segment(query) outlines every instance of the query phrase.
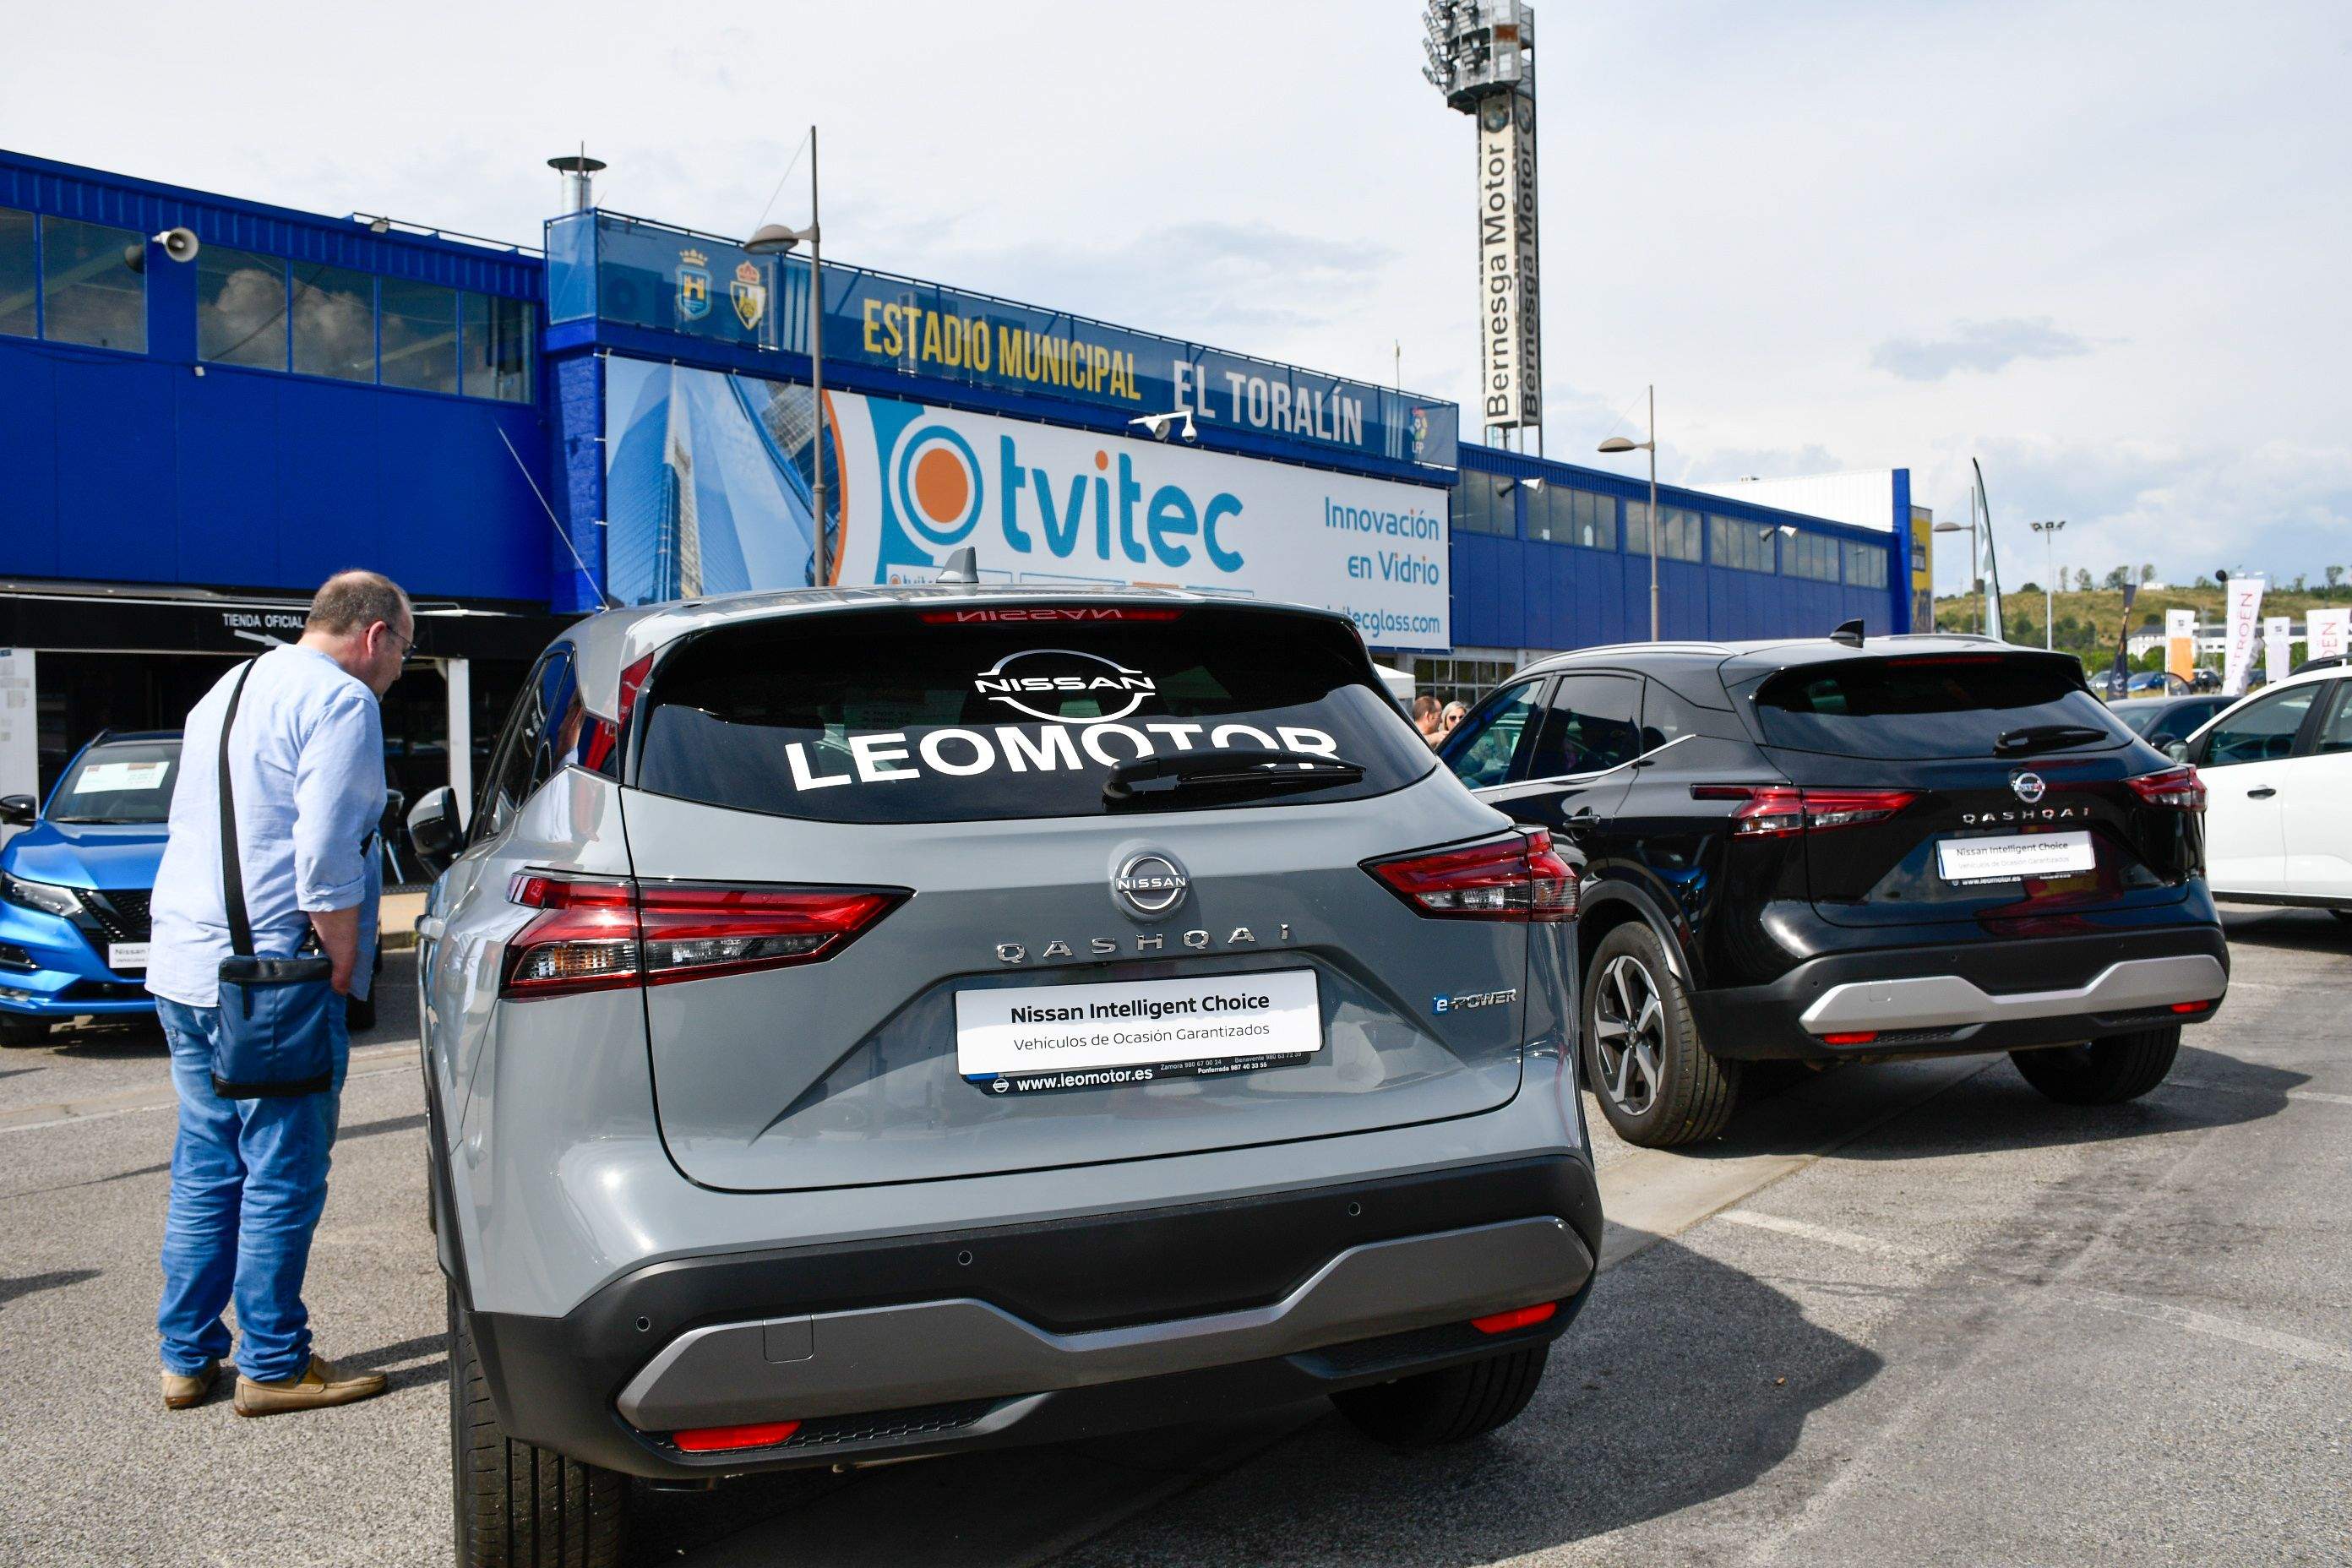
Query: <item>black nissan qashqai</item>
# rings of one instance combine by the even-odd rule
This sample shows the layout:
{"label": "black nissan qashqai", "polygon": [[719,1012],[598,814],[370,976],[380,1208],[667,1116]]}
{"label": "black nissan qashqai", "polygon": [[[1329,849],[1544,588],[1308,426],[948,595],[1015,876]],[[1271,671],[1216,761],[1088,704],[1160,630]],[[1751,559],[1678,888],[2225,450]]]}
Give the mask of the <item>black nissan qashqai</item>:
{"label": "black nissan qashqai", "polygon": [[1610,1122],[1627,1142],[1661,1148],[1714,1136],[1734,1112],[1746,1064],[1763,1060],[1848,1061],[2007,1051],[2033,1087],[2068,1104],[2107,1104],[2144,1095],[2168,1073],[2183,1025],[2212,1016],[2228,984],[2228,952],[2202,872],[2202,788],[2194,771],[2151,750],[2090,693],[2074,658],[1972,637],[1931,636],[1869,639],[1851,624],[1831,638],[1759,644],[1643,644],[1582,650],[1534,663],[1488,696],[1442,745],[1442,757],[1484,800],[1580,849],[1588,860],[1580,922],[1587,1077]]}

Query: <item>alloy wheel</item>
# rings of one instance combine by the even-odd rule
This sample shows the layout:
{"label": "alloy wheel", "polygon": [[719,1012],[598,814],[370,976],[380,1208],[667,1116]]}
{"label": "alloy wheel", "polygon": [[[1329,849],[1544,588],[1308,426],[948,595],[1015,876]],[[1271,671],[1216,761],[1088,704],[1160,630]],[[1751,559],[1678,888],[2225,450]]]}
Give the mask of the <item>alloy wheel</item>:
{"label": "alloy wheel", "polygon": [[1636,1117],[1649,1110],[1659,1091],[1664,1047],[1664,1005],[1656,984],[1646,966],[1632,954],[1620,953],[1602,967],[1594,1000],[1593,1017],[1594,1047],[1601,1089],[1622,1113]]}

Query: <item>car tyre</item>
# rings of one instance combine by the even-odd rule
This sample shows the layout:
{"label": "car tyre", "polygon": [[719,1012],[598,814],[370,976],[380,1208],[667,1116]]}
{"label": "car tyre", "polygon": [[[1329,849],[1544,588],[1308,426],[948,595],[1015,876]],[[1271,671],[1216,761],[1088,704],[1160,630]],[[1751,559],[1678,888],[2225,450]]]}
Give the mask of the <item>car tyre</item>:
{"label": "car tyre", "polygon": [[1625,1142],[1644,1148],[1674,1147],[1715,1137],[1723,1130],[1735,1110],[1740,1088],[1739,1065],[1717,1060],[1704,1046],[1683,985],[1669,963],[1664,944],[1645,922],[1633,919],[1610,931],[1600,942],[1586,971],[1582,1002],[1583,1055],[1587,1082],[1612,1130]]}
{"label": "car tyre", "polygon": [[2103,1037],[2086,1044],[2011,1053],[2012,1061],[2026,1081],[2048,1098],[2064,1104],[2091,1106],[2120,1103],[2143,1096],[2162,1082],[2171,1068],[2179,1047],[2181,1032],[2177,1025]]}
{"label": "car tyre", "polygon": [[1399,1449],[1419,1449],[1461,1442],[1507,1426],[1527,1408],[1544,1373],[1549,1345],[1545,1343],[1462,1365],[1335,1394],[1333,1404],[1352,1425],[1373,1440]]}
{"label": "car tyre", "polygon": [[47,1043],[52,1026],[47,1020],[36,1017],[21,1017],[0,1013],[0,1047],[16,1048],[31,1047]]}
{"label": "car tyre", "polygon": [[628,1492],[627,1477],[510,1438],[499,1425],[474,1344],[469,1318],[448,1291],[448,1350],[455,1555],[460,1568],[611,1568],[621,1560]]}

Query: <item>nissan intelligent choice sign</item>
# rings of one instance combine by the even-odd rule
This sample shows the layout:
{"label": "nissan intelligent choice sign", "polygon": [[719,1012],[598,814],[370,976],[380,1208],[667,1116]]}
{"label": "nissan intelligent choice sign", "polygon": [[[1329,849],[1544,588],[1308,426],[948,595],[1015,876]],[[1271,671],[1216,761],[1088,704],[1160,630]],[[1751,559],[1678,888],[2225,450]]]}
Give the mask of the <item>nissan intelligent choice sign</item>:
{"label": "nissan intelligent choice sign", "polygon": [[880,584],[932,579],[953,549],[973,547],[982,580],[1034,584],[1139,584],[1321,606],[1349,615],[1370,644],[1400,649],[1450,647],[1446,490],[1202,451],[1176,441],[1121,437],[857,395],[828,395],[827,410],[839,444],[841,584]]}

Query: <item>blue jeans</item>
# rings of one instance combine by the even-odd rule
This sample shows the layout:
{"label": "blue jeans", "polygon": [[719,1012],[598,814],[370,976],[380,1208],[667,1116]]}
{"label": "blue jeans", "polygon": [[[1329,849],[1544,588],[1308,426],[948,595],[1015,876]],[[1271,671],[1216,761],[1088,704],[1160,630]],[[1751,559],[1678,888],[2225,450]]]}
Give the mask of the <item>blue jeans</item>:
{"label": "blue jeans", "polygon": [[349,1049],[340,1009],[332,1009],[336,1037],[331,1090],[302,1097],[225,1100],[212,1090],[211,1061],[219,1013],[158,998],[158,1013],[168,1039],[180,1110],[162,1260],[163,1289],[157,1321],[163,1363],[169,1371],[192,1375],[205,1362],[227,1358],[232,1340],[221,1314],[233,1299],[237,1321],[236,1363],[246,1377],[267,1382],[299,1376],[309,1367],[311,1337],[301,1293],[313,1232],[321,1213]]}

